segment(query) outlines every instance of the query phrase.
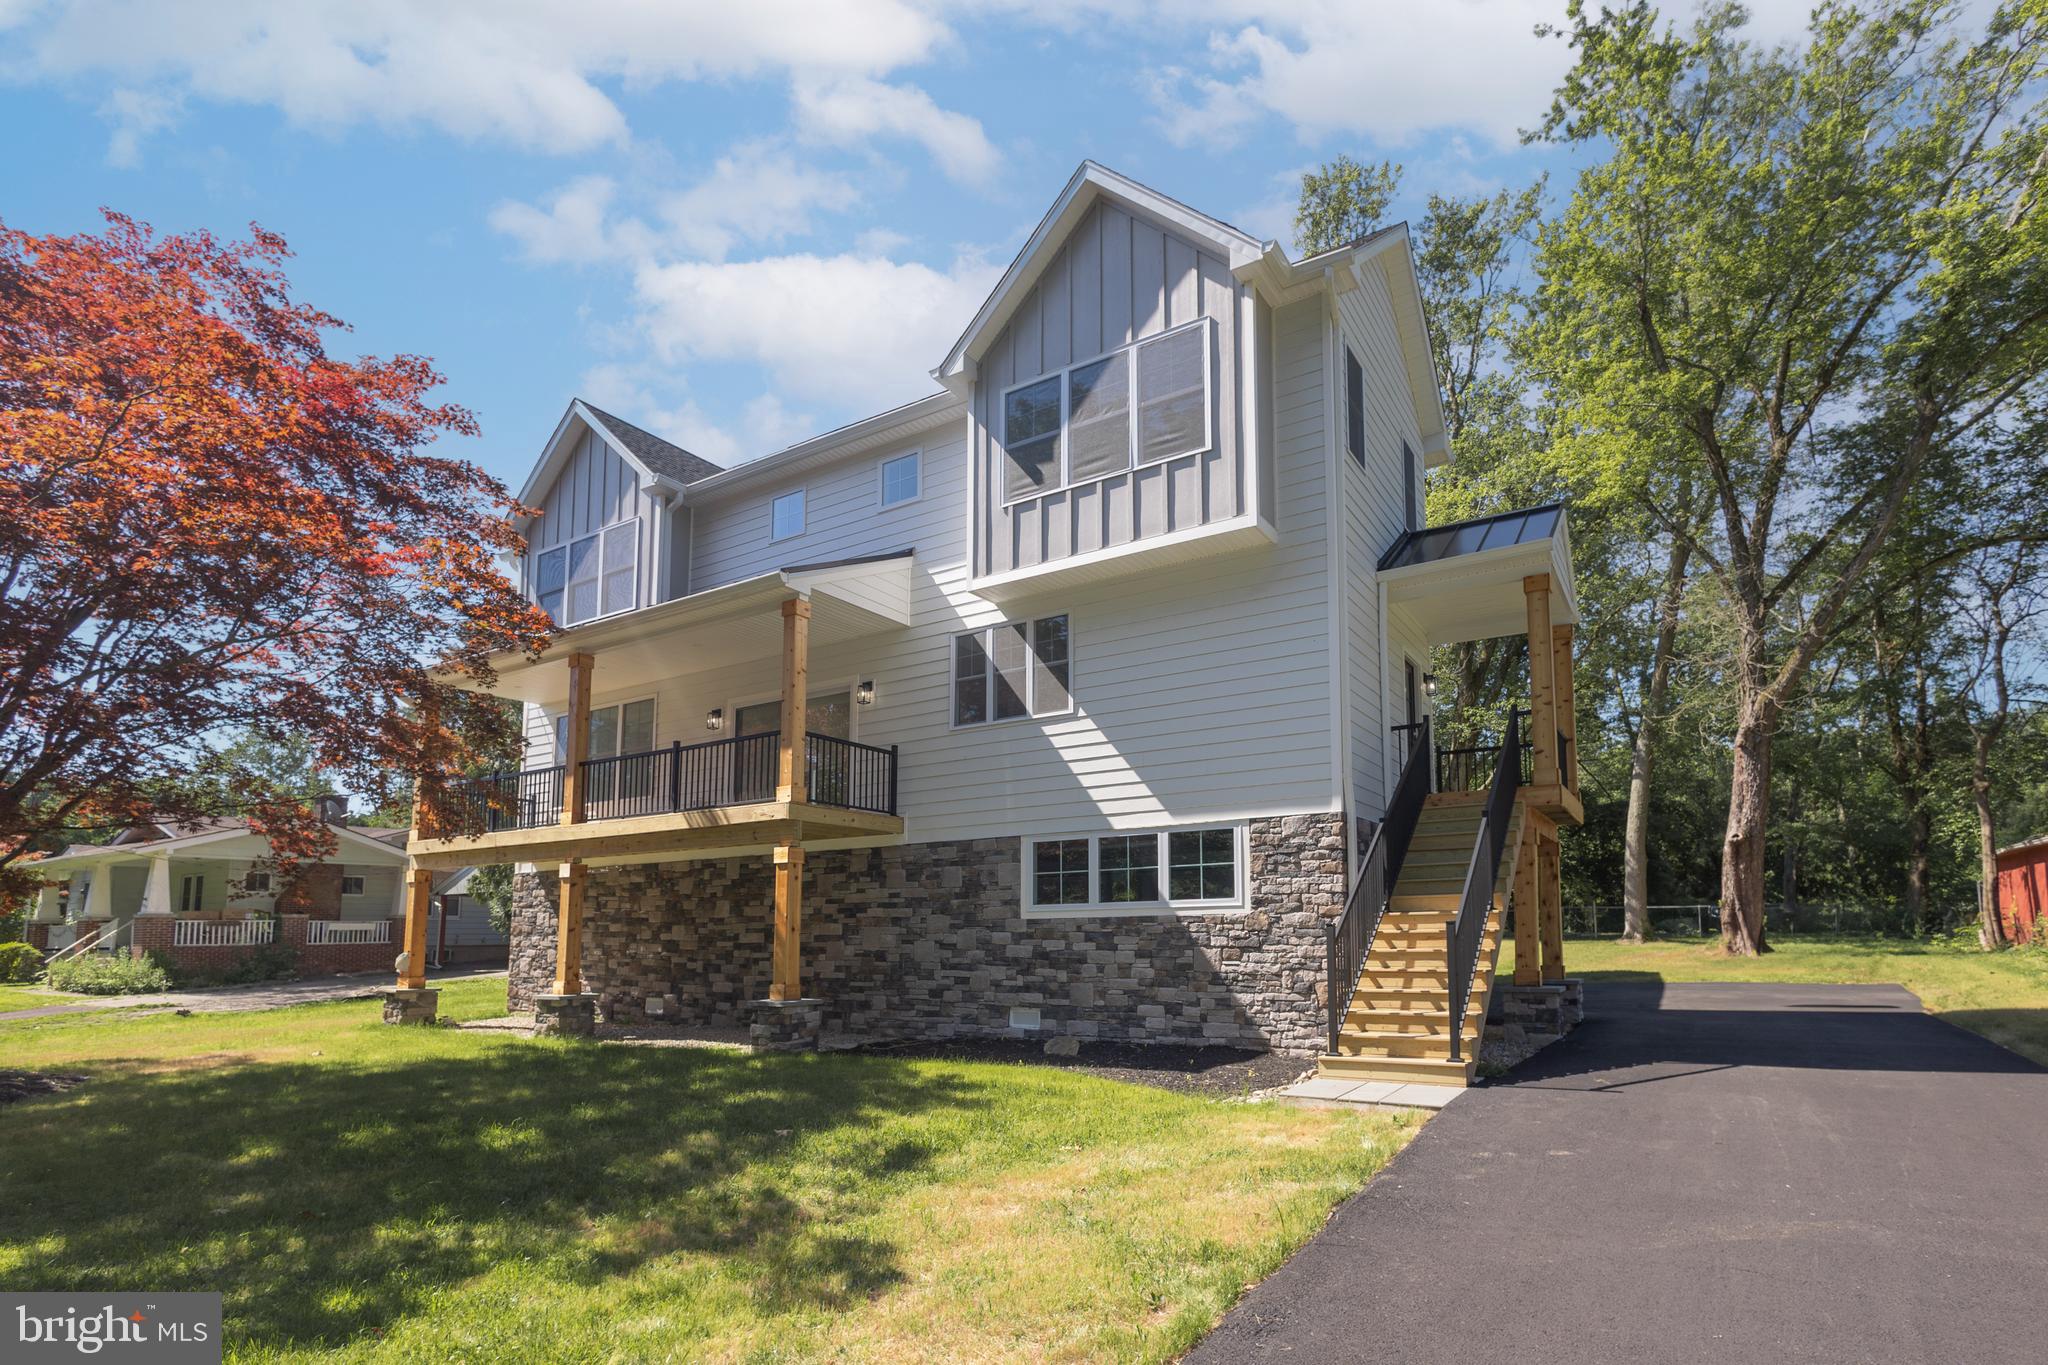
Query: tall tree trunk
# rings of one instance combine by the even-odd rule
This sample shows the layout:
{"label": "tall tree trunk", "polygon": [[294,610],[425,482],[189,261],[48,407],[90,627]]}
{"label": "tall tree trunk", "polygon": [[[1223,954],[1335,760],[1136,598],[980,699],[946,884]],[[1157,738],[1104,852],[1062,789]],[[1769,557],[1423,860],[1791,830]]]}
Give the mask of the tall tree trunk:
{"label": "tall tree trunk", "polygon": [[1909,850],[1906,886],[1907,921],[1916,931],[1932,931],[1937,912],[1931,901],[1931,817],[1924,795],[1915,794],[1908,819]]}
{"label": "tall tree trunk", "polygon": [[1995,830],[1989,761],[1993,735],[1980,730],[1973,746],[1971,788],[1977,823],[1981,889],[1978,932],[1981,946],[1988,951],[2008,946],[1999,909]]}
{"label": "tall tree trunk", "polygon": [[1773,747],[1777,725],[1776,705],[1745,678],[1740,688],[1726,829],[1724,834],[1720,904],[1722,949],[1729,954],[1748,956],[1765,951],[1765,843],[1768,828]]}
{"label": "tall tree trunk", "polygon": [[1647,850],[1655,737],[1664,716],[1679,616],[1691,547],[1680,538],[1673,538],[1664,587],[1659,600],[1659,616],[1651,670],[1633,744],[1625,834],[1624,919],[1623,942],[1641,943],[1647,934]]}

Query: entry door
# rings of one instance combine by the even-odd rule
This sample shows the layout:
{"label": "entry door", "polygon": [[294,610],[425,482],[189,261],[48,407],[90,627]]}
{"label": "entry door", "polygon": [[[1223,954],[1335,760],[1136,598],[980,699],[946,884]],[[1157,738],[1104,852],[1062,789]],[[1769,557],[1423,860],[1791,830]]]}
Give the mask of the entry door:
{"label": "entry door", "polygon": [[[734,768],[735,801],[746,802],[768,800],[774,796],[777,764],[773,751],[763,746],[741,746]],[[851,697],[846,689],[835,692],[811,695],[807,700],[806,730],[835,738],[850,739]],[[740,737],[777,731],[780,719],[780,701],[768,701],[736,708],[736,731]],[[815,794],[819,776],[818,765],[812,762],[807,780]]]}

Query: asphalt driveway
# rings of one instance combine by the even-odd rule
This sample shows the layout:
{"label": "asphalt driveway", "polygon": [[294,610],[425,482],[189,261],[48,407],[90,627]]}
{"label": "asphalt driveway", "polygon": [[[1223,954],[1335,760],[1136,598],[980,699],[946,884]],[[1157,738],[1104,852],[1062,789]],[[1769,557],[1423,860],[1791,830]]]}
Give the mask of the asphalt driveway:
{"label": "asphalt driveway", "polygon": [[1189,1361],[1515,1362],[2035,1362],[2043,1359],[2041,1308],[2048,1271],[2048,1070],[1922,1013],[1916,997],[1894,986],[1588,984],[1589,1021],[1515,1073],[1452,1104],[1306,1247],[1240,1304]]}

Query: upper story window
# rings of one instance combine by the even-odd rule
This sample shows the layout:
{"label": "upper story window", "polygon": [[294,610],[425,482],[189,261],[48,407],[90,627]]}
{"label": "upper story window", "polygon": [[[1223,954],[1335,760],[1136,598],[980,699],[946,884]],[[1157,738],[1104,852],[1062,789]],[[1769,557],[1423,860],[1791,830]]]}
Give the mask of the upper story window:
{"label": "upper story window", "polygon": [[919,452],[913,452],[883,461],[879,467],[880,505],[885,509],[917,500],[921,493],[921,457]]}
{"label": "upper story window", "polygon": [[1418,486],[1418,462],[1411,448],[1404,439],[1402,446],[1404,493],[1404,528],[1409,531],[1420,530],[1423,523],[1423,512]]}
{"label": "upper story window", "polygon": [[636,606],[639,518],[630,518],[541,553],[534,560],[535,601],[560,625],[571,625],[631,609]]}
{"label": "upper story window", "polygon": [[1362,467],[1365,462],[1365,388],[1362,364],[1347,345],[1344,350],[1345,362],[1346,426],[1347,449]]}
{"label": "upper story window", "polygon": [[800,488],[773,498],[771,505],[771,541],[786,539],[803,534],[805,527],[805,490]]}
{"label": "upper story window", "polygon": [[1203,451],[1211,446],[1212,323],[1205,318],[1007,390],[1002,396],[1001,411],[1005,503],[1036,496],[1055,489],[1107,477],[1143,464]]}
{"label": "upper story window", "polygon": [[952,678],[954,725],[959,726],[1068,712],[1072,705],[1070,689],[1071,657],[1068,618],[1062,614],[1026,622],[1006,622],[954,637]]}

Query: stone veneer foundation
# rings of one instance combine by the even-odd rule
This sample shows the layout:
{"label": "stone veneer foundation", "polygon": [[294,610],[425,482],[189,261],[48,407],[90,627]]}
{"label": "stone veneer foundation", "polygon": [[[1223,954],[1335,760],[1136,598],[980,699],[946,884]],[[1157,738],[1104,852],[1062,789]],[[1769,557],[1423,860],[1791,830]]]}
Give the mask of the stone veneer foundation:
{"label": "stone veneer foundation", "polygon": [[[1332,813],[1253,820],[1250,826],[1250,909],[1232,914],[1024,918],[1019,905],[1020,843],[1015,839],[968,840],[810,853],[805,865],[802,978],[805,995],[822,1001],[826,1031],[859,1037],[1060,1036],[1104,1040],[1225,1044],[1312,1053],[1324,1038],[1325,951],[1322,921],[1343,908],[1346,860],[1342,816]],[[599,994],[606,1019],[623,1022],[670,1021],[728,1026],[746,1024],[749,1004],[768,993],[773,871],[766,856],[591,869],[584,932],[584,988]],[[526,1011],[553,985],[556,877],[545,872],[515,878],[509,966],[511,1008]],[[1012,1029],[1012,1008],[1037,1009],[1040,1029]]]}

